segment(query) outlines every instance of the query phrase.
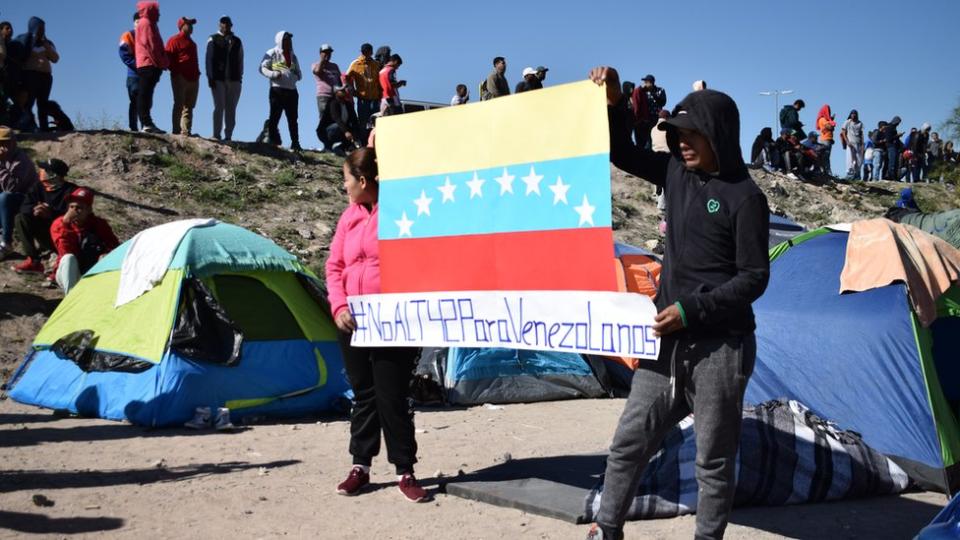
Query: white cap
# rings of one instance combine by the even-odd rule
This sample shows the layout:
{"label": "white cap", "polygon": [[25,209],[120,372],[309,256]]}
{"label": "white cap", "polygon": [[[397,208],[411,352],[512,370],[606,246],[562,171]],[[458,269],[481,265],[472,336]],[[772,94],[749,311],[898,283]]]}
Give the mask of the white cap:
{"label": "white cap", "polygon": [[526,77],[528,75],[536,75],[536,70],[531,67],[525,67],[522,72],[522,76]]}

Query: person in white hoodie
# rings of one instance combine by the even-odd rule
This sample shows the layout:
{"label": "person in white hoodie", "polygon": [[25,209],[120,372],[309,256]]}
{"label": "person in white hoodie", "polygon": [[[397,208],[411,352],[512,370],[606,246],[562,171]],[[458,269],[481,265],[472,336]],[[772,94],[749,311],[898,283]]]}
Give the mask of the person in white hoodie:
{"label": "person in white hoodie", "polygon": [[291,141],[290,149],[298,153],[302,150],[299,142],[298,125],[298,105],[299,97],[296,87],[297,82],[301,80],[302,74],[299,62],[293,51],[292,34],[285,31],[281,31],[276,34],[275,39],[276,46],[265,52],[260,64],[260,73],[270,80],[269,102],[270,106],[270,112],[267,124],[269,144],[279,145],[280,137],[278,126],[281,114],[286,115]]}

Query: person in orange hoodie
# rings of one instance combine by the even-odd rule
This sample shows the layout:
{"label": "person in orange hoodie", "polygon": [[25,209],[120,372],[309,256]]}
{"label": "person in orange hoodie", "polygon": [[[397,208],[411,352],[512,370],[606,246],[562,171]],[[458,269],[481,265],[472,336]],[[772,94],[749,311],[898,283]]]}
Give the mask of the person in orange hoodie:
{"label": "person in orange hoodie", "polygon": [[169,61],[173,99],[172,124],[171,133],[191,136],[193,112],[198,96],[200,75],[197,46],[191,37],[196,20],[182,17],[177,21],[179,32],[168,39],[165,48]]}
{"label": "person in orange hoodie", "polygon": [[833,114],[829,105],[825,104],[821,108],[817,116],[816,125],[820,134],[819,141],[825,148],[822,158],[826,168],[825,172],[830,174],[830,158],[832,147],[834,143],[834,132],[836,125]]}
{"label": "person in orange hoodie", "polygon": [[168,68],[169,63],[162,38],[159,31],[158,22],[160,15],[158,3],[153,1],[140,1],[137,5],[137,11],[139,15],[134,31],[136,65],[139,82],[139,90],[137,107],[142,131],[148,133],[164,133],[153,122],[150,112],[152,108],[154,91],[163,71]]}

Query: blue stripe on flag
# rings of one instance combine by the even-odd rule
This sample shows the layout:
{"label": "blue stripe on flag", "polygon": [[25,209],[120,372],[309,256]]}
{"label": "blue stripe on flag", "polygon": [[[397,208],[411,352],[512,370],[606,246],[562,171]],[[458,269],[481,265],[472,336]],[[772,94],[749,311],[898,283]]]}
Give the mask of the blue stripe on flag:
{"label": "blue stripe on flag", "polygon": [[523,163],[494,168],[464,171],[447,174],[383,181],[380,186],[379,233],[381,239],[416,238],[537,231],[611,226],[611,197],[608,153],[534,163]]}

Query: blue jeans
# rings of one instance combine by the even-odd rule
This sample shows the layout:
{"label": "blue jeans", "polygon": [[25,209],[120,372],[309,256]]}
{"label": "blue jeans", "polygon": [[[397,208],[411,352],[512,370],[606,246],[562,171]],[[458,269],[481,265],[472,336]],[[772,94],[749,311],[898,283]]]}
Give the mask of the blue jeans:
{"label": "blue jeans", "polygon": [[888,158],[887,167],[887,180],[898,181],[899,179],[899,170],[898,149],[895,147],[887,147],[887,154]]}
{"label": "blue jeans", "polygon": [[380,111],[380,100],[368,100],[357,97],[357,114],[359,122],[359,131],[361,135],[358,139],[360,141],[366,142],[368,133],[367,126],[370,116]]}
{"label": "blue jeans", "polygon": [[138,131],[138,124],[139,120],[137,107],[139,90],[139,81],[138,77],[132,77],[128,76],[126,80],[126,87],[129,101],[128,110],[128,126],[130,130],[135,132]]}
{"label": "blue jeans", "polygon": [[873,158],[873,179],[877,181],[882,180],[882,174],[883,170],[882,167],[883,155],[881,151],[875,150]]}
{"label": "blue jeans", "polygon": [[3,192],[0,195],[0,229],[2,229],[2,243],[7,246],[12,246],[14,230],[15,216],[19,212],[25,196],[21,193]]}

